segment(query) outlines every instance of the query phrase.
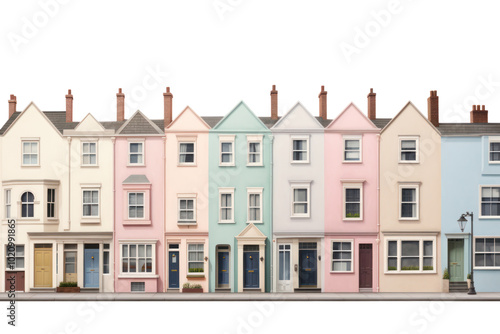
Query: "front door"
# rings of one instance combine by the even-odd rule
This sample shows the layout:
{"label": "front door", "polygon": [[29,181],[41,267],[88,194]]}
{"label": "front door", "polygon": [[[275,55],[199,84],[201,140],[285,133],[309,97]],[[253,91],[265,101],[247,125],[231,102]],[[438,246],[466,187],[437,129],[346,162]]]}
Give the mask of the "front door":
{"label": "front door", "polygon": [[464,239],[448,239],[449,266],[450,282],[461,282],[465,281],[464,276]]}
{"label": "front door", "polygon": [[227,251],[218,251],[218,264],[217,262],[218,268],[218,287],[221,288],[225,288],[229,287],[229,252]]}
{"label": "front door", "polygon": [[360,244],[359,247],[359,288],[372,288],[372,274],[373,270],[372,259],[372,244]]}
{"label": "front door", "polygon": [[25,275],[24,271],[5,271],[5,280],[6,278],[5,287],[5,291],[7,292],[11,290],[12,287],[15,291],[24,291],[24,287]]}
{"label": "front door", "polygon": [[259,251],[244,251],[244,265],[243,263],[244,269],[244,288],[259,288]]}
{"label": "front door", "polygon": [[293,288],[291,278],[291,244],[279,244],[278,249],[278,277],[277,292],[291,292]]}
{"label": "front door", "polygon": [[317,288],[317,256],[316,243],[307,242],[305,243],[299,243],[299,288]]}
{"label": "front door", "polygon": [[52,287],[52,244],[35,244],[34,259],[34,287]]}
{"label": "front door", "polygon": [[172,289],[178,289],[179,287],[179,251],[169,251],[169,288]]}
{"label": "front door", "polygon": [[88,244],[84,246],[84,288],[99,288],[99,245],[92,245]]}

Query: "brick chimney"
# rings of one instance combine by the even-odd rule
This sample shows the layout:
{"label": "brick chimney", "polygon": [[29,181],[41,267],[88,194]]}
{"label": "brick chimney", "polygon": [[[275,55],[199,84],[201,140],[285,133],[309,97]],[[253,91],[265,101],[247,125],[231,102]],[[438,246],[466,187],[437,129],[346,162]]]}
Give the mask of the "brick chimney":
{"label": "brick chimney", "polygon": [[66,97],[66,123],[73,122],[73,96],[71,93],[71,89],[68,89],[68,94],[64,97]]}
{"label": "brick chimney", "polygon": [[371,120],[375,120],[376,118],[376,93],[373,92],[373,88],[370,88],[370,92],[367,96],[368,104],[368,118]]}
{"label": "brick chimney", "polygon": [[117,98],[117,121],[123,121],[125,120],[124,116],[125,112],[125,105],[124,107],[125,101],[125,96],[122,92],[122,88],[119,88],[119,92],[116,94]]}
{"label": "brick chimney", "polygon": [[439,125],[439,99],[437,95],[437,91],[430,91],[430,95],[427,100],[428,108],[428,120],[436,127],[440,126]]}
{"label": "brick chimney", "polygon": [[276,85],[273,85],[270,93],[271,99],[271,119],[273,120],[277,120],[278,118],[278,92],[276,89]]}
{"label": "brick chimney", "polygon": [[10,100],[8,101],[9,105],[9,118],[16,112],[16,108],[17,104],[16,96],[11,94],[10,96]]}
{"label": "brick chimney", "polygon": [[325,121],[327,118],[327,91],[324,90],[324,86],[321,86],[321,91],[318,96],[319,100],[319,116],[323,118]]}
{"label": "brick chimney", "polygon": [[480,105],[473,105],[473,109],[470,113],[470,122],[473,123],[488,123],[488,110],[485,110],[485,105],[482,105],[482,109]]}
{"label": "brick chimney", "polygon": [[164,99],[164,127],[166,128],[172,121],[172,105],[173,95],[170,91],[170,87],[166,87],[166,91],[167,92],[163,93]]}

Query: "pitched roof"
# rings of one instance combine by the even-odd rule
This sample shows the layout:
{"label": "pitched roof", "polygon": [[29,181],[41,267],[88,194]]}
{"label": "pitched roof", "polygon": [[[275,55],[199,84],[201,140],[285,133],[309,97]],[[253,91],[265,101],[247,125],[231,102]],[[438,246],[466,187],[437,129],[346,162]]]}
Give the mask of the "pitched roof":
{"label": "pitched roof", "polygon": [[[68,129],[74,129],[80,122],[72,122],[66,123],[66,113],[57,111],[44,111],[45,116],[48,118],[57,129],[62,134],[63,130]],[[4,125],[0,130],[0,135],[3,135],[4,133],[9,127],[17,118],[22,112],[15,112],[7,121]]]}
{"label": "pitched roof", "polygon": [[202,119],[212,128],[217,124],[218,124],[223,117],[219,116],[201,116]]}
{"label": "pitched roof", "polygon": [[149,184],[150,182],[146,175],[130,175],[121,183],[124,184]]}
{"label": "pitched roof", "polygon": [[500,135],[500,123],[440,123],[438,128],[443,136],[477,136],[485,134],[493,134]]}
{"label": "pitched roof", "polygon": [[[138,110],[131,118],[127,120],[117,132],[119,134],[164,134],[160,127],[151,121],[143,114]],[[160,125],[163,127],[163,124]]]}
{"label": "pitched roof", "polygon": [[385,127],[392,119],[390,118],[379,118],[371,120],[373,124],[377,127],[381,129]]}

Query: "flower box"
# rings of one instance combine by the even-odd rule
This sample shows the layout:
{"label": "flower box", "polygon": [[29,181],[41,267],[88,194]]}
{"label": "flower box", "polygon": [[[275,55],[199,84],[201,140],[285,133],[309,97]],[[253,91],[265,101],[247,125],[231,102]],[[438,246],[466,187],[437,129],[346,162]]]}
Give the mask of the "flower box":
{"label": "flower box", "polygon": [[203,293],[203,288],[182,288],[182,293]]}
{"label": "flower box", "polygon": [[79,293],[80,291],[80,287],[57,287],[57,292],[68,293]]}

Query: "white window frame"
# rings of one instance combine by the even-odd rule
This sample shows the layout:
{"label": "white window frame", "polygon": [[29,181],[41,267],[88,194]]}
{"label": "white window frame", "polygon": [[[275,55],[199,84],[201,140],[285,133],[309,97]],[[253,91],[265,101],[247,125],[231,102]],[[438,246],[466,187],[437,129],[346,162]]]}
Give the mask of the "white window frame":
{"label": "white window frame", "polygon": [[[46,217],[49,219],[57,219],[57,189],[53,187],[52,188],[48,187],[47,189],[46,187],[47,193],[47,198]],[[54,211],[54,215],[53,217],[49,217],[49,205],[53,205]],[[49,201],[49,191],[52,190],[53,190],[53,194],[54,196],[53,201]]]}
{"label": "white window frame", "polygon": [[[500,236],[474,236],[474,243],[473,247],[474,251],[474,269],[483,270],[498,270],[500,269],[500,265],[498,266],[477,266],[476,263],[476,255],[477,253],[482,254],[493,254],[494,256],[498,254],[500,257],[500,246],[498,250],[497,248],[496,250],[496,239],[500,240]],[[494,242],[494,250],[492,251],[486,251],[486,250],[479,252],[477,252],[476,247],[476,239],[494,239],[493,244]]]}
{"label": "white window frame", "polygon": [[[96,188],[82,188],[82,218],[85,219],[96,219],[100,218],[100,211],[101,207],[100,202],[100,189]],[[96,216],[88,215],[84,215],[84,206],[87,205],[95,205],[95,203],[84,203],[84,192],[86,192],[87,191],[92,191],[90,192],[97,191],[98,193],[98,200],[97,204],[98,208],[98,215]]]}
{"label": "white window frame", "polygon": [[[247,135],[247,166],[263,166],[263,135]],[[258,152],[250,152],[250,144],[253,143],[258,143],[259,145],[260,151]],[[260,161],[258,162],[250,162],[250,156],[251,154],[258,155]],[[233,150],[234,152],[234,147]]]}
{"label": "white window frame", "polygon": [[[26,167],[35,167],[40,166],[40,139],[38,138],[22,138],[21,141],[21,166]],[[35,143],[37,148],[37,149],[36,153],[25,153],[24,150],[24,144],[26,143],[31,143],[31,144]],[[34,155],[36,155],[37,159],[37,163],[35,164],[30,164],[32,163],[26,164],[24,162],[24,156],[25,154]]]}
{"label": "white window frame", "polygon": [[4,192],[5,216],[6,219],[10,219],[12,216],[12,189],[8,188],[10,189],[5,189]]}
{"label": "white window frame", "polygon": [[482,199],[482,192],[483,188],[500,188],[500,185],[480,185],[479,194],[479,218],[482,219],[496,219],[500,218],[500,216],[484,215],[483,216],[482,207],[483,202]]}
{"label": "white window frame", "polygon": [[[399,163],[419,163],[419,139],[421,139],[417,136],[400,136],[398,142],[398,159]],[[401,159],[402,149],[402,141],[406,141],[407,140],[414,140],[416,144],[415,147],[416,152],[415,159],[416,160],[403,160]]]}
{"label": "white window frame", "polygon": [[491,144],[494,143],[500,143],[500,136],[489,136],[488,139],[488,158],[489,164],[500,164],[500,160],[491,160],[491,153],[500,153],[500,151],[491,151]]}
{"label": "white window frame", "polygon": [[[8,249],[9,245],[5,245],[5,251],[4,255],[5,261],[5,265],[6,271],[24,271],[26,267],[26,249],[27,247],[23,244],[15,244],[14,247],[15,247],[14,254],[15,259],[14,264],[15,267],[11,268],[8,261],[9,253]],[[22,267],[18,267],[17,264],[17,258],[21,258],[22,257],[23,258],[24,266]],[[17,247],[21,247],[22,246],[23,248],[23,256],[17,256]]]}
{"label": "white window frame", "polygon": [[[330,251],[331,258],[330,271],[332,273],[353,273],[354,271],[354,240],[352,239],[332,239],[330,245],[331,246]],[[340,243],[350,243],[351,245],[351,249],[350,251],[351,255],[351,259],[349,260],[344,259],[334,260],[333,255],[334,252],[347,252],[342,250],[338,251],[334,251],[333,246],[334,243]],[[333,267],[334,262],[347,262],[350,261],[351,265],[351,270],[334,270]]]}
{"label": "white window frame", "polygon": [[[205,274],[205,264],[204,260],[205,256],[205,244],[201,242],[191,242],[187,243],[187,266],[186,271],[187,269],[187,275],[192,276],[198,275],[200,276],[204,276]],[[189,260],[190,251],[191,252],[197,252],[195,253],[201,252],[198,250],[190,250],[189,247],[191,245],[202,245],[202,248],[201,253],[202,251],[203,256],[201,261],[199,261]],[[202,263],[203,272],[190,272],[189,269],[189,265],[191,262],[196,263]]]}
{"label": "white window frame", "polygon": [[[35,204],[38,204],[36,200],[36,199],[35,195],[33,191],[28,190],[22,192],[20,198],[20,215],[21,219],[27,219],[34,218],[35,216]],[[23,205],[32,205],[33,207],[33,216],[23,216]],[[33,202],[28,202],[30,201],[24,202],[22,200],[22,196],[26,193],[31,193],[33,196]],[[28,211],[29,213],[29,208]]]}
{"label": "white window frame", "polygon": [[[362,163],[362,136],[360,135],[344,135],[342,141],[343,145],[342,150],[342,162],[345,163]],[[346,160],[346,141],[351,141],[356,139],[359,143],[359,151],[358,149],[359,155],[359,159],[357,160]]]}
{"label": "white window frame", "polygon": [[[177,145],[178,151],[178,166],[196,166],[197,162],[197,143],[196,139],[192,139],[184,138],[182,139],[178,139],[178,147]],[[181,152],[181,145],[183,144],[193,144],[193,152],[191,153],[192,152],[185,153]],[[181,162],[181,154],[191,154],[193,155],[193,162]]]}
{"label": "white window frame", "polygon": [[[363,219],[363,203],[364,205],[363,196],[363,183],[343,183],[343,220],[350,221],[362,221]],[[348,217],[346,216],[347,212],[346,208],[347,204],[346,199],[346,193],[347,189],[359,189],[360,191],[360,199],[359,203],[360,207],[360,217]]]}
{"label": "white window frame", "polygon": [[[81,142],[81,166],[88,167],[94,167],[98,166],[98,142],[95,140],[87,140]],[[83,151],[86,144],[89,145],[89,151],[91,144],[95,145],[95,153],[87,152]],[[86,164],[84,162],[84,158],[85,156],[89,156],[89,161],[91,160],[90,157],[95,154],[95,164],[90,163]]]}
{"label": "white window frame", "polygon": [[[399,220],[405,220],[414,221],[419,220],[420,202],[419,191],[420,185],[411,183],[412,184],[400,184],[399,187]],[[415,189],[416,193],[415,192],[416,198],[416,216],[414,217],[402,217],[402,190],[405,189]],[[407,203],[411,203],[409,202],[404,202]]]}
{"label": "white window frame", "polygon": [[[389,237],[386,237],[384,241],[384,274],[435,274],[437,271],[437,256],[438,256],[436,252],[437,248],[436,241],[437,238],[434,236],[393,236]],[[419,241],[419,270],[401,270],[402,246],[402,241]],[[433,241],[433,251],[432,255],[433,261],[433,270],[424,270],[424,241]],[[397,252],[396,256],[397,260],[397,270],[388,270],[389,241],[397,241]]]}
{"label": "white window frame", "polygon": [[[103,267],[103,275],[109,275],[111,272],[111,266],[112,268],[111,262],[112,264],[111,257],[111,248],[112,244],[110,243],[103,243],[103,261],[102,259]],[[108,267],[108,271],[106,274],[105,269],[105,259],[104,254],[107,253],[108,257],[108,261],[107,265]],[[108,248],[105,248],[105,245],[108,245]]]}
{"label": "white window frame", "polygon": [[[145,166],[145,158],[146,160],[145,153],[145,140],[129,140],[127,144],[128,144],[128,155],[127,166]],[[142,163],[132,163],[131,160],[131,155],[133,154],[142,155]],[[131,152],[131,145],[133,144],[141,144],[142,150],[141,152]]]}
{"label": "white window frame", "polygon": [[[129,277],[137,277],[152,276],[156,276],[156,242],[149,241],[143,240],[145,241],[135,241],[129,240],[131,241],[119,241],[119,260],[120,274]],[[138,270],[139,266],[138,259],[140,258],[138,252],[139,254],[138,245],[145,245],[145,254],[144,259],[148,259],[147,254],[146,246],[150,245],[152,250],[151,256],[152,264],[152,268],[151,272],[129,272],[131,271],[123,272],[123,244],[128,246],[127,250],[130,255],[130,246],[135,244],[136,248],[136,256],[131,258],[136,258],[136,267]],[[129,258],[128,267],[130,271],[130,256],[127,256],[127,260]]]}
{"label": "white window frame", "polygon": [[[247,189],[247,223],[262,223],[263,221],[263,188],[261,187],[250,187],[248,188]],[[250,220],[250,210],[254,208],[258,208],[260,212],[260,215],[258,220]],[[252,195],[259,195],[259,206],[257,207],[250,207],[250,196]]]}
{"label": "white window frame", "polygon": [[[177,197],[177,223],[180,225],[196,225],[197,223],[197,201],[196,194],[179,194]],[[180,206],[182,200],[192,200],[193,202],[193,219],[181,219],[180,214],[181,209]],[[184,209],[184,211],[188,211],[188,209]]]}
{"label": "white window frame", "polygon": [[[235,188],[219,188],[219,223],[235,223],[234,216],[235,218],[235,208],[234,206],[235,200],[234,196],[235,192]],[[231,219],[227,220],[222,220],[222,213],[221,200],[221,196],[224,194],[231,194]],[[230,207],[226,207],[224,208],[228,208]]]}
{"label": "white window frame", "polygon": [[[301,136],[294,135],[290,137],[290,150],[291,154],[290,156],[290,160],[292,164],[305,164],[310,163],[310,136],[307,135]],[[306,141],[306,159],[304,160],[294,160],[294,141]],[[300,150],[301,153],[304,150]]]}
{"label": "white window frame", "polygon": [[[311,182],[307,181],[308,182],[292,182],[291,185],[291,196],[290,200],[291,204],[291,217],[294,218],[310,218],[311,214]],[[307,191],[307,202],[306,200],[307,208],[307,213],[303,214],[297,213],[294,212],[294,204],[296,203],[294,200],[294,191],[297,189],[306,189]]]}
{"label": "white window frame", "polygon": [[[145,220],[147,215],[146,214],[146,203],[147,199],[145,191],[137,191],[129,190],[131,191],[127,191],[127,214],[128,220]],[[141,217],[130,217],[130,205],[131,207],[130,199],[130,195],[133,194],[142,194],[143,196],[143,205],[142,203],[143,211],[143,216]],[[135,204],[131,206],[139,207],[142,205],[140,205]]]}
{"label": "white window frame", "polygon": [[[235,166],[235,135],[220,135],[219,138],[219,166]],[[224,152],[224,154],[231,154],[232,158],[230,162],[222,162],[222,153],[223,155],[222,148],[222,144],[225,143],[232,143],[231,148],[232,148],[231,152]]]}

